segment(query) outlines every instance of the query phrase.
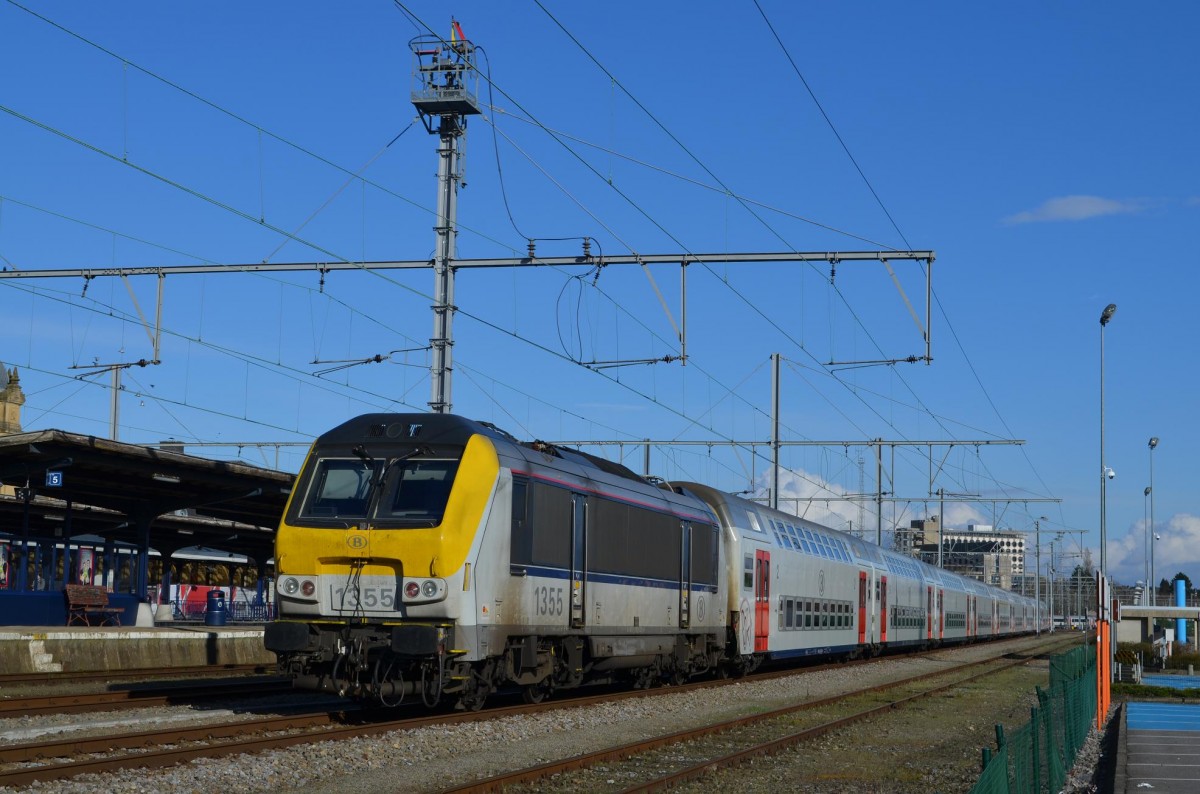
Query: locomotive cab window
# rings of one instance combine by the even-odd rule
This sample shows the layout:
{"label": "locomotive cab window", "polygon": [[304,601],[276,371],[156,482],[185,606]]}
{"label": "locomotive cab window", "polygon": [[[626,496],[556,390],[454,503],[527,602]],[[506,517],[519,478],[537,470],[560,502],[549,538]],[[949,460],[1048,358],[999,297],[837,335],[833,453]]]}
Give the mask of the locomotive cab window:
{"label": "locomotive cab window", "polygon": [[307,497],[300,513],[301,518],[365,518],[373,481],[379,469],[379,462],[369,464],[356,458],[350,459],[323,459],[318,462]]}
{"label": "locomotive cab window", "polygon": [[385,485],[386,491],[377,512],[377,518],[388,520],[415,520],[424,524],[430,522],[436,524],[441,522],[458,467],[458,460],[441,460],[412,459],[391,466]]}

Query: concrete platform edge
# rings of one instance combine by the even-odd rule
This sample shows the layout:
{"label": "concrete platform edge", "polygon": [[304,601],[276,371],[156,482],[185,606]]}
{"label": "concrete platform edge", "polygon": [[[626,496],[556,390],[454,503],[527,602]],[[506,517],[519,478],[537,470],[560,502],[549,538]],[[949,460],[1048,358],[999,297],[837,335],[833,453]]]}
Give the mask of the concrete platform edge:
{"label": "concrete platform edge", "polygon": [[185,667],[234,664],[275,664],[274,654],[267,652],[263,645],[263,629],[259,627],[160,627],[82,628],[38,627],[0,630],[0,669],[13,673],[65,673],[131,669]]}

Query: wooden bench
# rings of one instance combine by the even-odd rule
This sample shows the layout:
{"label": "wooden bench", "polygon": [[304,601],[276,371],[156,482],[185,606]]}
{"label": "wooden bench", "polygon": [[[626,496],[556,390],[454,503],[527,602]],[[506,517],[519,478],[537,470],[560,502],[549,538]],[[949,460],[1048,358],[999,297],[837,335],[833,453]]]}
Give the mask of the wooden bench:
{"label": "wooden bench", "polygon": [[79,584],[66,584],[65,589],[68,613],[67,626],[78,624],[93,626],[93,619],[99,619],[97,625],[120,625],[120,616],[124,609],[108,606],[108,592],[103,587]]}

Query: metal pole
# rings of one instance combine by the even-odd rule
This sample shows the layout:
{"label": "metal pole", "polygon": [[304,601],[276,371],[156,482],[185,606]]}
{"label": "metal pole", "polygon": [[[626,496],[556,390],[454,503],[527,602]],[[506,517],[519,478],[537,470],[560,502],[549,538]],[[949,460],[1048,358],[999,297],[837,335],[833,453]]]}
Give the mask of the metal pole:
{"label": "metal pole", "polygon": [[1152,534],[1152,529],[1149,522],[1148,513],[1148,503],[1152,488],[1148,485],[1144,490],[1144,536],[1143,541],[1144,563],[1144,588],[1142,596],[1142,602],[1145,606],[1150,604],[1150,594],[1151,586],[1149,568],[1149,538]]}
{"label": "metal pole", "polygon": [[110,438],[115,441],[118,440],[119,416],[119,394],[121,386],[120,367],[112,367],[112,390],[110,412]]}
{"label": "metal pole", "polygon": [[876,497],[877,513],[877,546],[882,546],[882,438],[879,438],[880,443],[876,445],[877,467],[877,493]]}
{"label": "metal pole", "polygon": [[778,509],[779,491],[780,451],[779,418],[780,386],[780,354],[775,352],[771,355],[772,365],[772,461],[772,484],[770,502],[771,508]]}
{"label": "metal pole", "polygon": [[[1150,541],[1150,551],[1149,574],[1151,581],[1155,579],[1154,560],[1155,527],[1154,510],[1154,503],[1155,497],[1153,485],[1154,480],[1153,473],[1153,464],[1154,450],[1157,446],[1159,441],[1158,437],[1152,437],[1149,442],[1150,454],[1150,525],[1149,529]],[[1156,605],[1156,585],[1155,589],[1151,591],[1150,603],[1151,607]]]}
{"label": "metal pole", "polygon": [[[1109,304],[1104,310],[1100,318],[1100,464],[1100,509],[1100,574],[1102,579],[1107,579],[1107,537],[1106,498],[1107,476],[1105,454],[1105,404],[1104,395],[1105,381],[1104,330],[1117,308],[1115,304]],[[1101,620],[1108,620],[1108,604],[1102,603],[1099,607]]]}
{"label": "metal pole", "polygon": [[1053,633],[1055,625],[1054,620],[1055,616],[1054,597],[1055,550],[1054,542],[1052,539],[1051,546],[1049,577],[1048,587],[1049,595],[1050,632]]}
{"label": "metal pole", "polygon": [[452,264],[455,254],[458,140],[462,133],[457,116],[443,115],[440,120],[440,133],[436,238],[435,270],[434,325],[431,341],[432,351],[430,409],[437,414],[451,411],[452,333],[454,306],[454,271]]}
{"label": "metal pole", "polygon": [[943,568],[943,555],[945,518],[944,513],[944,488],[939,488],[938,492],[940,499],[938,531],[938,561],[937,566],[939,569]]}
{"label": "metal pole", "polygon": [[1038,611],[1037,622],[1037,636],[1040,636],[1041,616],[1042,608],[1041,585],[1040,548],[1040,519],[1035,519],[1036,569],[1036,597]]}

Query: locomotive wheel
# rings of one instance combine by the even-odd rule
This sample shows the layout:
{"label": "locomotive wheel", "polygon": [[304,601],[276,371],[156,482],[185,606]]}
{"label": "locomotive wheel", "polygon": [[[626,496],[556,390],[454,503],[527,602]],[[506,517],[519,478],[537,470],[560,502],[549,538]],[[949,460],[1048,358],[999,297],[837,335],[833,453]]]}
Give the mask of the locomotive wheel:
{"label": "locomotive wheel", "polygon": [[462,696],[459,700],[457,705],[458,709],[473,712],[477,712],[481,710],[486,700],[487,696],[486,692],[473,691]]}
{"label": "locomotive wheel", "polygon": [[540,683],[525,686],[522,691],[523,700],[528,704],[534,705],[542,702],[549,696],[550,692],[549,687],[544,684]]}

